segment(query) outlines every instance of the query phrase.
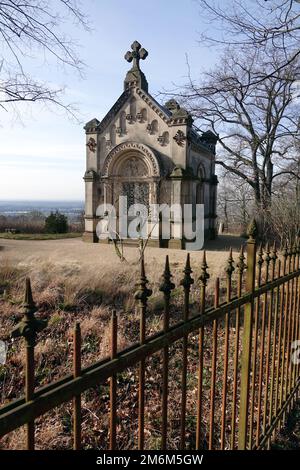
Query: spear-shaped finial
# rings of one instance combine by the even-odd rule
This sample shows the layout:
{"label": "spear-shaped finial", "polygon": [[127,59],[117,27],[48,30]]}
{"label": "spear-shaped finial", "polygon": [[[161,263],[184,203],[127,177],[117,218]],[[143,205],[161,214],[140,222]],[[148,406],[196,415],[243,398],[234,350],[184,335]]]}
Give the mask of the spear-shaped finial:
{"label": "spear-shaped finial", "polygon": [[37,310],[36,305],[33,299],[30,279],[26,277],[25,286],[25,293],[24,302],[22,306],[23,308],[24,317],[20,323],[12,330],[11,336],[15,338],[16,337],[23,336],[25,339],[28,347],[32,347],[35,345],[37,333],[43,330],[47,325],[47,321],[43,320],[37,319],[34,315]]}
{"label": "spear-shaped finial", "polygon": [[258,253],[258,258],[257,263],[259,267],[260,268],[261,268],[264,262],[263,253],[262,243],[260,243]]}
{"label": "spear-shaped finial", "polygon": [[234,266],[234,262],[232,254],[232,248],[230,248],[230,251],[229,256],[227,261],[227,265],[225,269],[226,273],[227,273],[227,277],[231,277],[233,272],[234,272],[235,268]]}
{"label": "spear-shaped finial", "polygon": [[243,244],[240,249],[239,260],[237,264],[238,271],[241,275],[247,267],[245,261],[244,248]]}
{"label": "spear-shaped finial", "polygon": [[185,289],[189,290],[191,285],[194,283],[194,279],[191,277],[192,271],[190,264],[190,255],[188,252],[185,267],[183,273],[184,271],[184,276],[180,283],[184,288]]}
{"label": "spear-shaped finial", "polygon": [[175,288],[175,287],[174,283],[171,282],[172,274],[171,276],[169,261],[169,257],[168,255],[166,256],[165,267],[163,277],[163,281],[159,289],[161,291],[167,296],[170,296],[171,291]]}
{"label": "spear-shaped finial", "polygon": [[203,254],[203,256],[201,268],[201,274],[199,278],[200,281],[203,286],[205,286],[207,285],[207,281],[210,277],[210,276],[207,270],[208,270],[208,266],[206,260],[206,252],[204,249]]}
{"label": "spear-shaped finial", "polygon": [[140,278],[136,285],[138,288],[134,296],[136,301],[137,300],[142,304],[140,305],[146,306],[147,304],[147,300],[152,294],[152,290],[147,288],[148,281],[145,272],[144,256],[142,256],[140,262]]}
{"label": "spear-shaped finial", "polygon": [[265,259],[267,266],[268,266],[271,260],[270,252],[271,254],[269,243],[268,241],[266,245],[266,250]]}
{"label": "spear-shaped finial", "polygon": [[25,281],[25,295],[24,300],[23,307],[29,309],[35,309],[36,307],[36,306],[33,300],[31,284],[30,278],[27,277]]}
{"label": "spear-shaped finial", "polygon": [[277,251],[276,242],[274,241],[271,254],[271,258],[274,264],[275,262],[276,264],[277,257],[278,259]]}
{"label": "spear-shaped finial", "polygon": [[283,247],[282,254],[285,259],[287,258],[288,254],[288,246],[287,242],[285,242]]}

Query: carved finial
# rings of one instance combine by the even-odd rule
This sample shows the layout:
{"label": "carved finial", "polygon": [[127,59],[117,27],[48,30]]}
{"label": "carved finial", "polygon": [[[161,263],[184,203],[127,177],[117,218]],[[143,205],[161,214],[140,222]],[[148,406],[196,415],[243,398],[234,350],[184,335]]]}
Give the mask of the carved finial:
{"label": "carved finial", "polygon": [[257,262],[260,268],[263,264],[264,263],[263,254],[262,244],[260,244],[258,252],[258,260]]}
{"label": "carved finial", "polygon": [[265,260],[267,264],[267,266],[268,266],[271,260],[269,243],[267,243],[266,247],[266,251]]}
{"label": "carved finial", "polygon": [[204,249],[203,254],[203,256],[201,268],[201,274],[199,278],[199,279],[203,286],[205,286],[207,285],[207,281],[210,277],[209,273],[207,272],[208,266],[206,260],[206,252]]}
{"label": "carved finial", "polygon": [[144,256],[141,257],[140,272],[140,277],[139,282],[135,285],[139,288],[138,289],[135,294],[135,299],[139,301],[144,306],[148,305],[147,304],[147,300],[152,294],[152,290],[147,288],[148,281],[145,274]]}
{"label": "carved finial", "polygon": [[283,257],[286,259],[288,255],[288,250],[287,241],[284,245],[282,255],[283,253]]}
{"label": "carved finial", "polygon": [[277,254],[276,242],[274,242],[271,254],[271,258],[274,264],[275,264],[276,261],[278,257]]}
{"label": "carved finial", "polygon": [[227,265],[225,269],[226,273],[227,273],[227,277],[231,277],[233,272],[234,272],[235,268],[234,266],[234,262],[232,254],[232,248],[230,248],[230,251],[229,256],[227,261]]}
{"label": "carved finial", "polygon": [[172,275],[171,275],[169,263],[169,257],[167,254],[166,258],[165,267],[163,277],[163,281],[159,289],[161,291],[166,295],[169,296],[171,292],[175,287],[174,283],[171,282]]}
{"label": "carved finial", "polygon": [[33,299],[30,279],[26,277],[25,286],[25,293],[24,302],[22,306],[23,308],[24,317],[20,323],[15,327],[11,334],[12,337],[16,337],[23,336],[25,339],[28,347],[32,347],[35,345],[37,333],[43,330],[47,325],[47,320],[40,320],[35,318],[34,314],[37,310],[35,303]]}
{"label": "carved finial", "polygon": [[247,230],[247,235],[248,235],[250,240],[252,241],[256,239],[258,234],[258,230],[257,223],[255,219],[256,218],[253,218],[250,223]]}
{"label": "carved finial", "polygon": [[33,310],[35,311],[31,313],[34,313],[36,310],[36,306],[33,300],[30,278],[26,278],[25,283],[25,295],[24,299],[23,308],[31,311]]}
{"label": "carved finial", "polygon": [[132,45],[131,46],[132,51],[127,51],[127,52],[124,57],[125,57],[125,60],[129,62],[133,62],[132,69],[135,69],[140,70],[140,68],[139,63],[140,59],[145,60],[148,55],[148,51],[146,49],[142,48],[141,49],[141,45],[138,41],[134,41]]}
{"label": "carved finial", "polygon": [[192,270],[190,264],[190,255],[188,252],[187,256],[186,263],[183,273],[184,271],[184,276],[180,283],[184,288],[189,290],[191,285],[194,283],[194,279],[191,276]]}
{"label": "carved finial", "polygon": [[244,247],[245,246],[241,246],[239,257],[239,262],[237,263],[237,267],[240,274],[244,273],[243,272],[247,267],[245,262]]}

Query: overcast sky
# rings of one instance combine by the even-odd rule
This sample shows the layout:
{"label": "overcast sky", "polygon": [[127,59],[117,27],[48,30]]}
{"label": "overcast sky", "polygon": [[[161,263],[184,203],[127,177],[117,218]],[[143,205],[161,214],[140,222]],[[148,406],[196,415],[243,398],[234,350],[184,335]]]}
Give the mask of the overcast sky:
{"label": "overcast sky", "polygon": [[95,117],[101,120],[123,91],[123,82],[126,72],[131,67],[123,58],[133,41],[138,40],[149,52],[148,58],[142,62],[142,68],[148,80],[150,93],[155,96],[159,91],[172,88],[174,83],[183,84],[187,75],[186,54],[188,54],[193,77],[198,77],[203,69],[213,65],[215,58],[214,51],[199,44],[199,32],[206,26],[196,1],[192,0],[152,0],[148,2],[133,0],[84,0],[83,4],[89,14],[93,30],[89,32],[70,28],[70,32],[80,45],[79,52],[83,60],[87,65],[84,79],[80,79],[72,71],[66,72],[56,66],[43,64],[39,61],[26,63],[27,69],[36,79],[49,80],[52,84],[67,86],[65,102],[76,102],[80,111],[82,123],[71,122],[62,112],[52,112],[35,104],[21,110],[22,121],[4,111],[0,112],[1,137],[0,154],[0,200],[82,200],[84,196],[84,184],[82,179],[85,169],[85,137],[83,129],[83,123]]}

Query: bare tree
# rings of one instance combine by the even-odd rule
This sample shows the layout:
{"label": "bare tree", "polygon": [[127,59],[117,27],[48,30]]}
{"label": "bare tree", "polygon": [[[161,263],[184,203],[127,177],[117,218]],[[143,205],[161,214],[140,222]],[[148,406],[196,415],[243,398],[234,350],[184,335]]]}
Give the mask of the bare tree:
{"label": "bare tree", "polygon": [[[257,83],[267,77],[278,75],[282,69],[292,64],[299,58],[300,52],[300,0],[254,0],[250,1],[238,0],[231,0],[228,2],[217,0],[198,0],[202,13],[206,12],[209,22],[213,24],[214,28],[202,34],[202,40],[206,41],[210,44],[218,44],[237,47],[244,52],[249,50],[249,48],[262,50],[263,49],[275,48],[281,52],[281,60],[273,64],[267,71],[263,69],[253,79]],[[209,32],[214,31],[213,35]]]}
{"label": "bare tree", "polygon": [[229,232],[237,232],[240,234],[245,234],[252,214],[254,201],[253,194],[249,185],[238,177],[228,171],[223,171],[220,176],[220,183],[218,189],[218,198],[217,211],[219,220],[224,224],[224,229]]}
{"label": "bare tree", "polygon": [[51,103],[63,107],[72,113],[72,108],[64,104],[61,98],[63,89],[54,87],[47,83],[42,82],[32,77],[28,71],[28,64],[33,59],[37,60],[37,57],[41,57],[44,64],[49,60],[55,59],[57,63],[77,71],[81,73],[83,64],[77,54],[75,42],[64,32],[68,23],[73,22],[88,30],[87,18],[83,13],[77,0],[31,0],[27,2],[20,0],[7,0],[4,2],[0,1],[0,35],[1,47],[0,70],[0,105],[2,109],[8,111],[17,104],[27,102],[36,102]]}
{"label": "bare tree", "polygon": [[254,84],[256,78],[262,69],[267,70],[271,62],[277,64],[281,56],[275,49],[267,55],[252,51],[246,55],[234,53],[228,49],[224,55],[219,65],[213,70],[204,74],[200,85],[191,80],[180,95],[182,99],[193,115],[197,117],[202,126],[212,129],[218,137],[219,146],[217,164],[238,177],[249,185],[253,190],[256,203],[258,209],[265,209],[270,205],[273,181],[283,172],[290,172],[287,158],[291,155],[299,136],[299,120],[297,110],[297,93],[294,86],[299,75],[298,68],[292,65],[281,70],[279,76],[271,76],[258,84]]}

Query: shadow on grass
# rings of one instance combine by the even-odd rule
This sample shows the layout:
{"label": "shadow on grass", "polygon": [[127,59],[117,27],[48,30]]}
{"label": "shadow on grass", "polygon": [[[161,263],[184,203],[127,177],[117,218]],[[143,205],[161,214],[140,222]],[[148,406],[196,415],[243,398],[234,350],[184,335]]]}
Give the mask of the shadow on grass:
{"label": "shadow on grass", "polygon": [[246,239],[235,235],[230,235],[225,234],[227,235],[218,235],[218,237],[214,240],[207,240],[204,245],[204,248],[209,251],[227,251],[231,248],[234,250],[240,250],[241,246],[245,245],[247,241]]}
{"label": "shadow on grass", "polygon": [[293,409],[289,414],[287,419],[286,426],[283,428],[281,430],[277,436],[274,443],[272,445],[272,450],[300,450],[300,400],[298,400],[295,405]]}

